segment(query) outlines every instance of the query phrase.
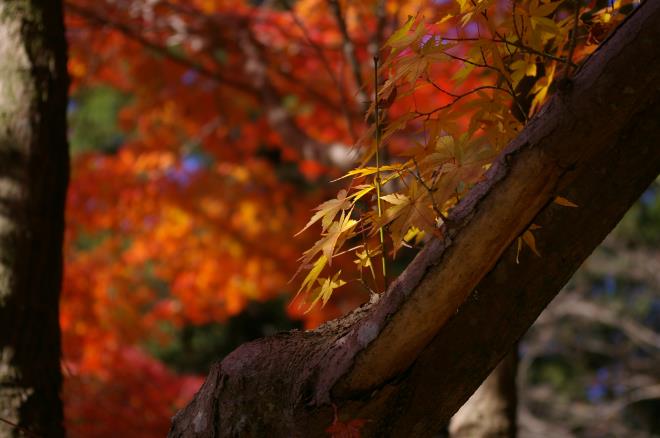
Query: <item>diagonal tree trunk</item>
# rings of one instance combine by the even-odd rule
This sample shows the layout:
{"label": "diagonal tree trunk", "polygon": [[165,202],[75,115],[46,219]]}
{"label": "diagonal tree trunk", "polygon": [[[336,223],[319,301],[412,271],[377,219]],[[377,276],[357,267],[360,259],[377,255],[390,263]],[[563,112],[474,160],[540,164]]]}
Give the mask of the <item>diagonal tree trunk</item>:
{"label": "diagonal tree trunk", "polygon": [[66,70],[66,49],[61,0],[0,0],[0,420],[0,436],[63,436],[62,408],[59,396],[61,381],[60,363],[59,296],[62,273],[62,247],[64,224],[64,204],[68,172],[68,151],[66,137],[66,112],[68,80]]}
{"label": "diagonal tree trunk", "polygon": [[[484,381],[482,384],[452,418],[446,432],[453,438],[506,437],[515,438],[517,434],[517,394],[516,377],[518,369],[518,344],[516,343],[512,350]],[[510,107],[512,114],[523,125],[526,121],[526,117],[530,110],[534,95],[531,92],[536,81],[545,75],[544,63],[538,62],[536,75],[523,78],[515,89],[517,97]]]}
{"label": "diagonal tree trunk", "polygon": [[[445,239],[431,241],[381,298],[313,331],[287,333],[243,345],[214,367],[194,401],[174,418],[170,437],[258,436],[322,436],[333,421],[333,403],[337,408],[340,421],[364,418],[362,436],[432,436],[451,417],[518,340],[582,262],[602,240],[660,171],[660,50],[660,1],[645,1],[639,7],[513,141],[489,171],[488,176],[452,211]],[[525,251],[516,263],[515,239],[533,223],[543,227],[535,233],[542,258]],[[558,194],[578,204],[579,208],[560,207],[552,202]]]}

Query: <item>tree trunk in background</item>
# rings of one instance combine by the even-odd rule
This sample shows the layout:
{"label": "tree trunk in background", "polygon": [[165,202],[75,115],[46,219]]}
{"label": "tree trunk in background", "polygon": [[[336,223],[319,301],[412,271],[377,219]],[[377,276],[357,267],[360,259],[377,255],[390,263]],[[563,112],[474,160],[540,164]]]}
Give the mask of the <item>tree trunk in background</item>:
{"label": "tree trunk in background", "polygon": [[51,438],[64,436],[62,407],[59,395],[61,388],[59,310],[59,295],[62,277],[62,252],[65,196],[68,179],[68,148],[66,138],[66,114],[68,79],[66,69],[66,47],[61,0],[0,0],[0,420],[0,437],[37,435]]}
{"label": "tree trunk in background", "polygon": [[455,438],[515,438],[517,434],[517,420],[516,416],[517,402],[517,392],[516,381],[518,357],[517,344],[454,416],[450,423],[449,429],[450,437]]}

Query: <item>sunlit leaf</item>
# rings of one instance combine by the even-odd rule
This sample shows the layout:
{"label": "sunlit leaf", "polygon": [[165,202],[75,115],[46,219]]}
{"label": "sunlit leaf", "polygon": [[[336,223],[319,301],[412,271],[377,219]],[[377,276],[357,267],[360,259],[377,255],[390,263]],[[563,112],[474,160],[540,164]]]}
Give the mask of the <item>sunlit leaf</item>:
{"label": "sunlit leaf", "polygon": [[554,203],[567,207],[577,207],[579,206],[566,198],[560,196],[556,196],[554,200]]}
{"label": "sunlit leaf", "polygon": [[321,255],[314,264],[312,268],[302,282],[298,292],[309,289],[316,281],[326,264],[328,260],[325,255]]}
{"label": "sunlit leaf", "polygon": [[535,238],[532,233],[532,232],[528,230],[523,233],[522,238],[522,239],[527,246],[538,256],[540,256],[540,254],[537,249],[536,246]]}
{"label": "sunlit leaf", "polygon": [[308,308],[305,312],[306,313],[310,312],[321,299],[322,307],[324,307],[334,291],[336,289],[346,284],[345,281],[339,278],[341,274],[341,270],[336,272],[332,278],[319,278],[318,281],[319,287],[309,294],[314,297]]}
{"label": "sunlit leaf", "polygon": [[320,220],[322,221],[322,231],[326,231],[338,213],[351,207],[351,203],[347,199],[347,190],[343,189],[338,192],[337,198],[325,202],[315,208],[316,212],[302,230],[301,230],[295,235],[299,235],[315,223]]}

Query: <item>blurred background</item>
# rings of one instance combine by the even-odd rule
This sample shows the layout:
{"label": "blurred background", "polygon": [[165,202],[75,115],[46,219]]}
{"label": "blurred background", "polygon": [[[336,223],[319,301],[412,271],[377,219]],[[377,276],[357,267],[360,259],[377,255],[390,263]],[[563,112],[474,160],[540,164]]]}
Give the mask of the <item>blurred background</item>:
{"label": "blurred background", "polygon": [[647,437],[660,435],[660,294],[660,182],[656,180],[594,253],[589,257],[553,302],[542,314],[521,342],[518,376],[519,416],[522,436]]}
{"label": "blurred background", "polygon": [[[72,84],[69,108],[72,176],[68,198],[65,281],[62,302],[66,422],[71,437],[154,437],[166,435],[171,416],[193,397],[210,365],[246,341],[283,330],[311,328],[347,312],[369,298],[363,289],[349,285],[337,292],[326,306],[305,313],[293,298],[299,285],[289,281],[297,270],[301,254],[317,239],[313,232],[293,237],[309,220],[311,209],[337,192],[343,182],[333,182],[357,159],[350,147],[365,130],[364,116],[371,57],[387,35],[417,12],[430,17],[440,14],[450,1],[259,1],[75,0],[66,3]],[[655,182],[548,308],[520,344],[518,387],[520,436],[660,436],[660,182]],[[393,271],[402,270],[415,251],[404,248]],[[405,131],[392,139],[392,149],[407,141]],[[423,90],[417,97],[421,101],[432,96]]]}

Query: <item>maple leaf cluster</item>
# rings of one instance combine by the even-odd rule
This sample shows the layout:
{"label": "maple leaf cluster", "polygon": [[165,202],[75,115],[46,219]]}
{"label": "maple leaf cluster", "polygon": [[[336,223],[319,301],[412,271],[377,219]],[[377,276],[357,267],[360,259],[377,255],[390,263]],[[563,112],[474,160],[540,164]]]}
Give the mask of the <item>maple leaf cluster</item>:
{"label": "maple leaf cluster", "polygon": [[[449,212],[471,188],[483,180],[494,159],[500,154],[557,87],[558,79],[568,81],[585,57],[595,49],[594,32],[609,31],[635,6],[629,2],[617,1],[610,4],[533,0],[518,2],[487,0],[458,0],[454,2],[439,2],[447,6],[435,14],[410,16],[384,43],[384,61],[378,67],[373,81],[375,98],[367,111],[367,119],[373,122],[357,143],[362,149],[361,164],[341,178],[351,178],[348,189],[341,189],[336,199],[320,204],[305,229],[318,221],[322,223],[321,238],[303,254],[301,269],[309,269],[298,292],[307,296],[310,311],[319,301],[325,306],[334,290],[355,281],[373,294],[382,292],[388,283],[387,259],[393,261],[403,247],[417,249],[433,236],[441,238],[450,223]],[[324,269],[331,270],[333,257],[342,257],[352,252],[357,272],[344,281],[340,270],[332,271],[324,278]],[[541,227],[533,223],[518,239],[518,253],[525,245],[539,256],[533,232]],[[558,195],[555,202],[566,207],[578,207],[571,201]],[[374,270],[375,258],[380,258],[380,270]],[[382,159],[383,154],[391,158],[385,164]]]}

